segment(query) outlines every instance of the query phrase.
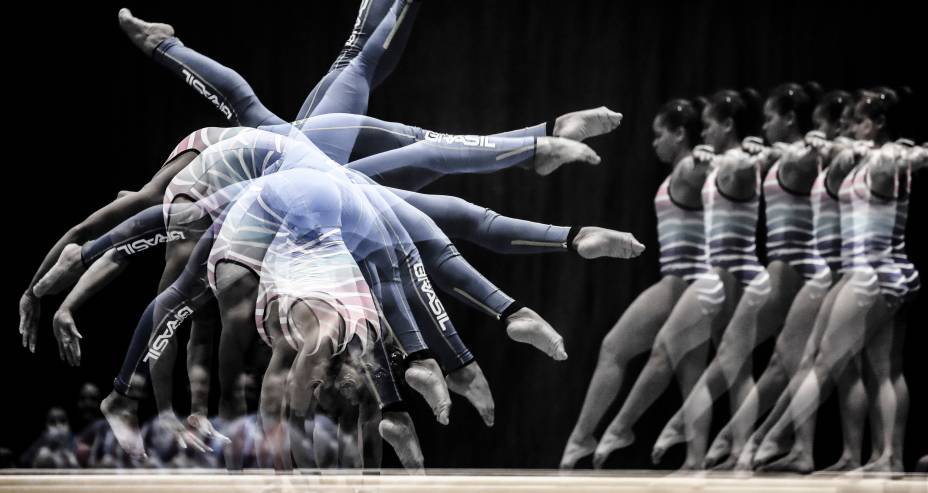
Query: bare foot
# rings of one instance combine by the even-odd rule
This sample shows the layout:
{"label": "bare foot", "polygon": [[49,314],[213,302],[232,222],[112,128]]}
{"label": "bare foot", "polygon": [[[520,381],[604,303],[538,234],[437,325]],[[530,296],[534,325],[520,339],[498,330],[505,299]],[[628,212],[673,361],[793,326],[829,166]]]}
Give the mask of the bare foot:
{"label": "bare foot", "polygon": [[600,469],[611,453],[616,450],[630,446],[635,440],[635,434],[631,431],[626,431],[615,434],[607,430],[601,439],[595,450],[593,460],[593,465],[595,469]]}
{"label": "bare foot", "polygon": [[616,129],[621,123],[623,115],[613,111],[604,106],[563,114],[556,119],[553,131],[554,136],[578,141],[608,133]]}
{"label": "bare foot", "polygon": [[138,403],[134,400],[113,391],[100,403],[100,408],[105,418],[109,424],[117,441],[130,457],[145,460],[146,456],[138,424],[137,413]]}
{"label": "bare foot", "polygon": [[842,455],[837,462],[821,471],[826,472],[845,472],[853,470],[861,467],[859,460],[856,460],[846,455]]}
{"label": "bare foot", "polygon": [[414,474],[424,474],[424,460],[412,420],[407,413],[385,413],[379,425],[379,432],[382,438],[389,443],[394,450],[403,466],[408,471]]}
{"label": "bare foot", "polygon": [[685,442],[685,438],[682,433],[669,423],[663,430],[653,446],[651,455],[652,463],[656,465],[660,463],[663,457],[670,448],[674,446]]}
{"label": "bare foot", "polygon": [[507,318],[507,326],[506,330],[509,337],[516,342],[527,343],[540,350],[557,361],[567,360],[567,354],[564,347],[563,337],[554,330],[542,317],[532,310],[527,308],[521,308]]}
{"label": "bare foot", "polygon": [[118,20],[120,26],[133,43],[147,55],[151,56],[154,50],[160,43],[166,39],[174,36],[174,30],[172,26],[162,23],[150,23],[134,17],[129,9],[123,8],[118,11]]}
{"label": "bare foot", "polygon": [[579,437],[574,437],[572,433],[566,446],[561,459],[559,467],[562,469],[573,469],[579,460],[594,453],[597,446],[597,442],[593,436]]}
{"label": "bare foot", "polygon": [[451,403],[447,385],[437,364],[434,359],[413,360],[405,373],[406,382],[416,391],[422,395],[431,408],[436,417],[437,421],[443,425],[448,425]]}
{"label": "bare foot", "polygon": [[790,472],[800,474],[810,474],[814,469],[814,462],[811,454],[799,449],[793,448],[786,456],[762,466],[758,470],[764,472]]}
{"label": "bare foot", "polygon": [[573,241],[574,247],[581,256],[587,259],[603,257],[621,258],[625,259],[637,257],[645,250],[645,246],[639,242],[631,233],[623,232],[597,227],[588,226],[580,229]]}
{"label": "bare foot", "polygon": [[576,141],[557,137],[539,137],[537,141],[534,162],[534,169],[540,176],[546,176],[552,173],[564,164],[571,162],[583,162],[597,166],[602,161],[596,152],[586,145]]}
{"label": "bare foot", "polygon": [[476,409],[487,426],[492,427],[494,423],[495,409],[495,403],[486,378],[477,362],[473,362],[451,373],[445,377],[450,390],[466,398]]}
{"label": "bare foot", "polygon": [[767,464],[771,462],[775,459],[786,455],[790,453],[791,449],[782,439],[782,437],[775,437],[768,433],[757,448],[753,461],[755,466]]}

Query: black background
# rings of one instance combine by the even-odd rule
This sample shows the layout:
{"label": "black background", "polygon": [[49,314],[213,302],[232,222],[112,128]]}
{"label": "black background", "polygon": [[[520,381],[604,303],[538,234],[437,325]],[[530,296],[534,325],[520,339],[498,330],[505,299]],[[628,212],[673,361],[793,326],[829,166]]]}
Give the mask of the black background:
{"label": "black background", "polygon": [[[604,158],[600,167],[567,166],[546,179],[517,169],[490,176],[446,178],[426,191],[453,194],[512,216],[559,224],[599,225],[632,232],[649,247],[641,259],[584,261],[567,255],[500,257],[460,244],[468,259],[503,289],[547,318],[565,337],[570,359],[560,364],[506,338],[499,324],[448,300],[453,319],[483,367],[496,397],[496,426],[486,430],[467,403],[456,397],[450,426],[437,426],[422,405],[414,412],[429,467],[555,467],[580,408],[602,337],[636,295],[658,279],[653,193],[668,170],[657,162],[651,149],[651,120],[659,104],[671,97],[692,97],[725,87],[767,90],[780,82],[816,80],[826,88],[852,89],[877,84],[913,86],[919,116],[927,114],[920,70],[926,60],[923,18],[899,3],[767,2],[685,2],[430,0],[421,9],[407,49],[395,73],[372,94],[369,115],[452,133],[492,133],[549,120],[561,113],[604,104],[626,115],[620,130],[589,142]],[[6,38],[10,56],[6,79],[25,85],[8,91],[8,121],[19,129],[6,153],[7,181],[6,287],[0,371],[3,383],[1,445],[21,451],[39,432],[50,404],[72,406],[81,382],[92,380],[108,391],[137,318],[154,293],[161,266],[160,253],[137,263],[75,316],[83,335],[83,366],[75,370],[58,361],[49,321],[59,298],[46,301],[37,355],[22,350],[16,330],[16,302],[47,250],[62,233],[124,190],[143,186],[178,140],[199,127],[225,124],[206,101],[143,56],[124,38],[116,23],[117,4],[85,3],[8,17],[8,24],[20,24],[27,32]],[[354,21],[358,1],[129,4],[140,18],[172,22],[184,43],[241,72],[272,112],[292,119],[304,98],[335,57]],[[912,400],[905,459],[909,469],[928,449],[928,363],[924,360],[926,308],[918,300],[911,311],[905,363]],[[638,443],[610,458],[608,467],[648,468],[651,443],[680,401],[674,385],[637,426]],[[838,458],[840,439],[833,400],[824,409],[815,451],[820,467]],[[925,183],[916,179],[907,250],[924,273],[926,244],[916,234],[925,211]],[[910,134],[921,142],[928,137],[924,124]],[[683,453],[675,451],[667,467],[679,464]]]}

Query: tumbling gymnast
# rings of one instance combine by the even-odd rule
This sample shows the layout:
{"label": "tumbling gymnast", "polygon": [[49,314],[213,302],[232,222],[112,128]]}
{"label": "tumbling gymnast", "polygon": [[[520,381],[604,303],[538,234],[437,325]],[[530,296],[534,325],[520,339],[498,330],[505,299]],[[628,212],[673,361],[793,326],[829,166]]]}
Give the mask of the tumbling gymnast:
{"label": "tumbling gymnast", "polygon": [[[558,120],[555,129],[559,128],[566,132],[572,132],[576,135],[584,131],[584,125],[577,125],[577,118],[588,118],[591,114],[581,115],[574,114]],[[577,235],[578,244],[581,246],[581,251],[585,250],[583,245],[595,245],[600,242],[596,234],[584,234],[596,230],[593,228],[584,228],[588,231],[583,231]],[[187,141],[189,149],[190,144],[196,144],[197,138],[208,141],[209,139],[203,139],[205,132],[198,135],[192,135]],[[124,26],[128,24],[124,21],[127,19],[127,12],[121,12]],[[180,151],[185,150],[183,144],[177,147]],[[56,320],[61,319],[66,319],[69,317],[56,317]],[[550,172],[550,163],[548,170]]]}
{"label": "tumbling gymnast", "polygon": [[[338,59],[324,79],[311,93],[301,112],[317,112],[323,98],[330,101],[329,109],[337,103],[346,111],[357,108],[366,108],[368,91],[359,90],[362,86],[375,87],[394,68],[404,44],[418,4],[399,1],[377,0],[363,3],[353,33]],[[135,44],[145,53],[152,56],[186,80],[185,72],[196,75],[194,85],[199,91],[205,82],[214,92],[205,94],[231,122],[256,127],[267,121],[283,122],[266,110],[243,79],[234,72],[183,46],[173,37],[173,28],[164,24],[149,24],[132,17],[127,9],[120,10],[120,24]],[[33,292],[33,285],[45,275],[67,245],[87,241],[147,207],[160,203],[166,186],[177,172],[185,167],[205,145],[229,134],[225,129],[212,129],[192,134],[178,145],[172,157],[140,191],[120,195],[115,201],[102,208],[66,233],[49,252],[20,301],[20,329],[24,346],[34,351],[40,297]],[[334,114],[298,121],[302,132],[317,136],[314,140],[331,158],[343,163],[352,155],[364,156],[420,140],[454,140],[455,137],[398,124],[391,124],[359,115]],[[580,140],[611,131],[620,123],[621,115],[602,108],[561,115],[552,126],[554,135]],[[584,150],[554,139],[540,139],[535,148],[539,155],[534,167],[540,174],[548,174],[564,162],[584,155]],[[384,29],[393,34],[390,44],[366,55],[365,63],[350,63],[370,44],[365,42],[382,22],[386,22]],[[344,72],[350,72],[339,85],[342,96],[321,97]],[[506,135],[545,135],[544,124],[520,131],[511,132]],[[597,235],[587,232],[588,242],[598,241]],[[328,142],[320,142],[320,135],[330,135]],[[73,257],[78,251],[71,247],[67,254]],[[162,51],[154,50],[163,43]]]}
{"label": "tumbling gymnast", "polygon": [[[177,179],[182,183],[186,182],[190,182],[189,177],[183,174],[178,175]],[[414,146],[410,146],[410,147],[397,152],[412,151]],[[378,159],[388,155],[392,153],[386,153],[371,159]],[[225,162],[227,159],[213,159],[213,161],[218,162]],[[464,163],[461,164],[463,165],[455,167],[455,169],[465,169]],[[505,227],[507,222],[500,221],[501,222],[500,226]],[[223,173],[220,173],[220,175],[224,176],[228,175],[228,171]],[[362,166],[370,169],[376,169],[376,167]],[[550,227],[544,226],[544,230],[550,230]],[[197,196],[202,196],[202,192],[194,195]],[[206,157],[206,155],[201,155],[199,159]],[[542,244],[542,242],[534,242],[534,244]],[[360,160],[359,164],[363,164],[365,162]],[[544,240],[545,238],[543,237],[538,239]],[[169,192],[173,188],[169,187]],[[168,193],[169,196],[174,193]],[[511,330],[510,332],[511,336],[513,333]],[[88,256],[93,257],[93,254]],[[369,163],[370,159],[367,160]],[[247,175],[247,173],[244,174]],[[503,139],[498,139],[501,140]]]}

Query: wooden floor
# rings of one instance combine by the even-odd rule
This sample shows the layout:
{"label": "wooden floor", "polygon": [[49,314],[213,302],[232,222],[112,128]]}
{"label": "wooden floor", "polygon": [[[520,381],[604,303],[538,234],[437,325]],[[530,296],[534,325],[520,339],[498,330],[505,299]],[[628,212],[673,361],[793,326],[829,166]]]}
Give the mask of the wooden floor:
{"label": "wooden floor", "polygon": [[534,470],[431,470],[425,476],[408,476],[399,471],[382,471],[378,474],[361,474],[344,471],[325,472],[301,471],[279,475],[268,471],[247,471],[239,474],[210,471],[111,471],[88,474],[83,471],[72,472],[23,470],[6,472],[0,476],[0,492],[57,492],[130,492],[134,493],[187,492],[208,493],[269,492],[424,492],[428,491],[510,493],[547,492],[675,492],[828,493],[848,492],[859,493],[928,493],[928,475],[908,475],[896,478],[873,476],[862,477],[840,476],[788,476],[716,474],[660,474],[653,471],[569,472]]}

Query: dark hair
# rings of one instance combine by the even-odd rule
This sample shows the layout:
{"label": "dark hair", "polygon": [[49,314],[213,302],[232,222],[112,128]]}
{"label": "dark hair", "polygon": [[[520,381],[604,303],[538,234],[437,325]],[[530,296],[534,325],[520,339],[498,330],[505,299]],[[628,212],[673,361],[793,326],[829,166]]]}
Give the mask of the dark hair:
{"label": "dark hair", "polygon": [[821,97],[816,107],[824,118],[832,125],[837,125],[840,121],[845,108],[851,105],[853,101],[851,94],[846,91],[840,90],[833,90]]}
{"label": "dark hair", "polygon": [[906,128],[907,123],[905,114],[906,106],[901,103],[911,95],[911,91],[907,86],[896,89],[883,86],[859,91],[857,95],[857,107],[861,113],[872,120],[876,120],[882,117],[885,122],[884,127],[887,137],[892,139],[901,135]]}
{"label": "dark hair", "polygon": [[701,115],[703,104],[703,100],[699,99],[695,100],[677,99],[673,99],[662,105],[657,114],[657,118],[661,125],[674,132],[682,127],[690,145],[694,146],[699,143],[702,126]]}
{"label": "dark hair", "polygon": [[768,98],[768,103],[777,114],[784,115],[790,112],[794,112],[799,131],[804,134],[813,128],[812,114],[816,104],[822,92],[821,88],[816,82],[808,82],[802,85],[791,82],[781,84],[772,90]]}
{"label": "dark hair", "polygon": [[722,121],[728,118],[732,119],[736,135],[739,140],[745,137],[758,134],[761,124],[762,111],[761,98],[756,90],[750,88],[739,91],[727,89],[720,90],[709,97],[707,106],[708,114],[717,121]]}

